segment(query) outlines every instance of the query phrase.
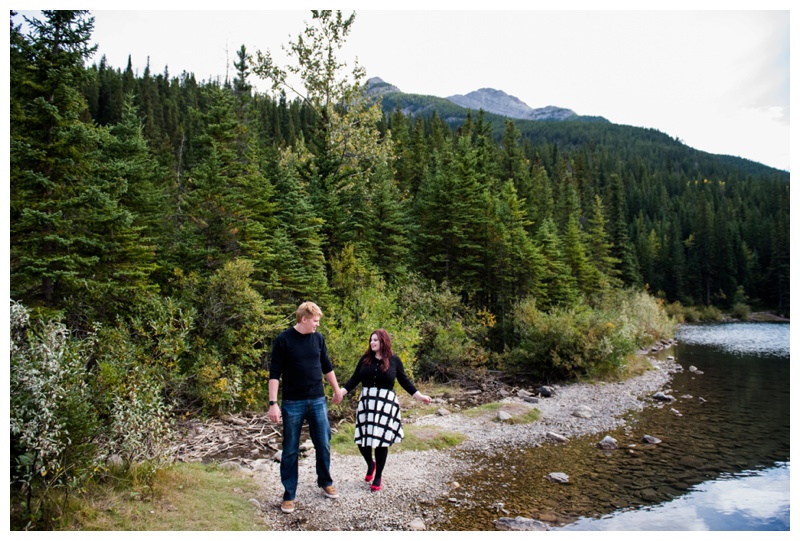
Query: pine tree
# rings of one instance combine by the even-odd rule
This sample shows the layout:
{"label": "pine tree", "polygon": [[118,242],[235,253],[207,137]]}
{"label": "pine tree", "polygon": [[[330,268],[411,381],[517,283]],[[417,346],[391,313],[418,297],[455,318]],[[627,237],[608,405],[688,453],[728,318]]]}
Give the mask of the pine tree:
{"label": "pine tree", "polygon": [[566,262],[562,242],[558,234],[556,225],[553,220],[548,218],[541,225],[535,239],[536,245],[544,257],[546,264],[542,279],[545,290],[541,298],[537,298],[537,305],[543,309],[555,306],[571,306],[576,303],[579,297],[578,284],[569,266]]}
{"label": "pine tree", "polygon": [[[337,52],[344,46],[355,19],[355,12],[345,19],[340,11],[312,10],[313,24],[307,24],[302,34],[284,49],[294,62],[284,67],[277,66],[271,53],[258,51],[252,68],[255,74],[272,82],[273,90],[290,90],[300,97],[313,116],[313,137],[306,139],[313,158],[303,170],[318,215],[324,219],[323,226],[327,241],[324,247],[328,259],[350,242],[358,242],[366,224],[363,209],[369,179],[376,169],[387,165],[392,151],[392,141],[382,136],[377,126],[384,118],[380,105],[367,98],[361,81],[366,72],[356,63],[351,72],[345,73],[346,64],[338,59]],[[290,74],[299,77],[300,86],[291,78]]]}
{"label": "pine tree", "polygon": [[587,297],[598,292],[603,286],[602,276],[595,266],[590,262],[584,242],[584,236],[580,226],[577,214],[573,213],[568,220],[563,237],[565,260],[576,280],[578,289]]}
{"label": "pine tree", "polygon": [[93,311],[113,310],[113,302],[104,302],[109,294],[124,296],[128,300],[125,283],[137,290],[151,268],[147,246],[137,242],[132,213],[119,206],[128,186],[113,169],[105,166],[106,150],[114,140],[108,131],[86,122],[87,104],[79,90],[86,76],[84,62],[96,49],[89,45],[94,20],[83,11],[44,11],[44,20],[29,20],[33,32],[24,47],[27,62],[14,61],[12,79],[19,83],[11,94],[11,290],[14,297],[49,311],[62,309],[72,327],[82,327]]}
{"label": "pine tree", "polygon": [[208,113],[197,112],[203,117],[204,133],[198,137],[195,143],[203,158],[190,169],[189,186],[185,199],[185,207],[188,219],[182,229],[178,256],[186,270],[197,270],[204,274],[217,269],[226,262],[240,257],[253,261],[259,270],[255,273],[256,283],[264,287],[269,280],[264,270],[270,267],[273,257],[269,239],[274,226],[275,205],[271,202],[274,187],[261,172],[252,134],[238,119],[235,110],[235,99],[230,90],[211,86],[206,89],[210,105]]}
{"label": "pine tree", "polygon": [[587,225],[587,254],[595,268],[603,275],[605,284],[612,287],[619,287],[621,283],[619,276],[619,260],[612,254],[613,246],[608,233],[605,211],[602,199],[599,195],[595,195],[590,216]]}
{"label": "pine tree", "polygon": [[612,246],[612,256],[619,261],[620,277],[626,285],[640,285],[641,279],[638,265],[628,231],[627,208],[623,181],[618,174],[612,174],[609,181],[608,191],[609,213],[609,230]]}
{"label": "pine tree", "polygon": [[535,234],[545,221],[554,217],[554,203],[551,184],[547,171],[541,164],[535,164],[533,168],[531,182],[532,186],[530,194],[522,193],[521,196],[527,201],[527,213],[531,220],[531,234]]}
{"label": "pine tree", "polygon": [[454,154],[443,159],[435,158],[435,164],[420,189],[416,211],[418,228],[417,245],[417,263],[430,278],[447,282],[455,289],[469,296],[480,290],[484,269],[487,210],[483,191],[475,172],[476,154],[467,135],[458,138]]}
{"label": "pine tree", "polygon": [[312,298],[323,300],[328,293],[325,260],[322,248],[322,220],[316,215],[308,193],[300,181],[296,170],[298,157],[296,153],[286,151],[277,164],[271,178],[275,188],[275,201],[277,205],[276,226],[271,245],[276,255],[270,267],[273,285],[270,290],[269,294],[276,304],[290,309],[305,299]]}
{"label": "pine tree", "polygon": [[488,308],[498,315],[501,329],[509,309],[519,299],[529,296],[540,299],[544,293],[543,279],[546,266],[544,258],[527,231],[530,224],[524,209],[524,202],[518,198],[513,181],[509,179],[502,184],[502,189],[493,199],[493,207],[488,224],[491,250],[487,253],[485,289],[491,301]]}
{"label": "pine tree", "polygon": [[[502,179],[512,179],[517,193],[520,198],[527,201],[534,196],[534,191],[529,162],[526,158],[519,144],[521,134],[511,119],[505,122],[505,131],[502,140],[502,149],[499,160],[499,177]],[[528,211],[533,211],[529,206]]]}
{"label": "pine tree", "polygon": [[402,282],[409,271],[411,246],[409,235],[412,225],[403,205],[401,194],[388,169],[377,170],[373,178],[372,192],[367,206],[368,220],[365,233],[366,243],[364,250],[388,282]]}

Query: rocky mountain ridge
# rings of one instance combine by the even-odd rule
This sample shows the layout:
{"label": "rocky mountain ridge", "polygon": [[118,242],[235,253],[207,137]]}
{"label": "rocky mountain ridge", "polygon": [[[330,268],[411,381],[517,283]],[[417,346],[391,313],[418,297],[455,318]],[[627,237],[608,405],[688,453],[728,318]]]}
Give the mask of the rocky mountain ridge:
{"label": "rocky mountain ridge", "polygon": [[475,110],[483,109],[485,111],[517,119],[538,120],[564,120],[578,115],[569,109],[553,106],[548,106],[540,108],[532,108],[516,97],[508,94],[501,90],[489,88],[482,88],[464,95],[455,95],[447,97],[448,100],[463,107]]}
{"label": "rocky mountain ridge", "polygon": [[[561,121],[578,117],[576,113],[570,109],[553,106],[548,106],[540,108],[532,108],[516,97],[508,94],[504,91],[490,88],[482,88],[464,95],[454,95],[444,98],[450,102],[464,108],[475,110],[479,110],[515,119]],[[367,81],[367,95],[377,96],[392,93],[402,93],[399,88],[375,76]]]}

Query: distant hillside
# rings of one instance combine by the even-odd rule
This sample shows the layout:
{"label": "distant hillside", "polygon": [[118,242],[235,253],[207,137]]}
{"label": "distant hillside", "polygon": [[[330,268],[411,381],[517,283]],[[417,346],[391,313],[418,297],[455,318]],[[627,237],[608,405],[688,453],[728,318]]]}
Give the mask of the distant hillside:
{"label": "distant hillside", "polygon": [[525,140],[534,145],[555,145],[567,151],[583,148],[608,148],[614,156],[624,160],[637,160],[644,156],[657,156],[656,160],[686,170],[692,168],[706,176],[717,174],[729,175],[734,170],[743,175],[777,174],[788,181],[789,173],[750,160],[732,156],[712,154],[697,150],[656,129],[615,124],[600,116],[581,116],[568,109],[554,106],[531,108],[517,98],[499,90],[484,88],[466,95],[447,98],[425,95],[403,93],[399,88],[376,77],[368,80],[368,95],[381,98],[383,111],[390,113],[398,109],[405,115],[429,117],[434,114],[452,126],[457,127],[465,121],[468,113],[483,110],[485,119],[492,127],[494,136],[499,140],[505,130],[506,121],[511,118]]}

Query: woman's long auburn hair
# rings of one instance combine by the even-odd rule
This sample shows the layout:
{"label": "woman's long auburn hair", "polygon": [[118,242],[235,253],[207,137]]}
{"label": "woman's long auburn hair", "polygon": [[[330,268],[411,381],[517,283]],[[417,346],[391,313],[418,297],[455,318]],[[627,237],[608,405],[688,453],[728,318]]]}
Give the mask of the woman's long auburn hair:
{"label": "woman's long auburn hair", "polygon": [[[373,335],[377,335],[380,343],[379,351],[382,358],[380,367],[383,372],[387,371],[389,367],[389,361],[394,355],[391,344],[391,339],[387,331],[383,329],[374,330],[370,335],[370,341]],[[368,347],[362,358],[365,364],[370,365],[373,360],[377,360],[369,344]]]}

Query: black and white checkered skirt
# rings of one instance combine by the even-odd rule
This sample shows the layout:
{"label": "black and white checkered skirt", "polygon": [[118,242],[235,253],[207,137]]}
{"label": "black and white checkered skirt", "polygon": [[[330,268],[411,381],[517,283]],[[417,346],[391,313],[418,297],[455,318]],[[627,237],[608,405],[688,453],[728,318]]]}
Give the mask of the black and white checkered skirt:
{"label": "black and white checkered skirt", "polygon": [[354,436],[354,441],[358,446],[367,447],[387,447],[400,442],[404,436],[402,427],[400,409],[396,394],[393,390],[370,387],[363,387],[361,393],[356,414],[356,422]]}

